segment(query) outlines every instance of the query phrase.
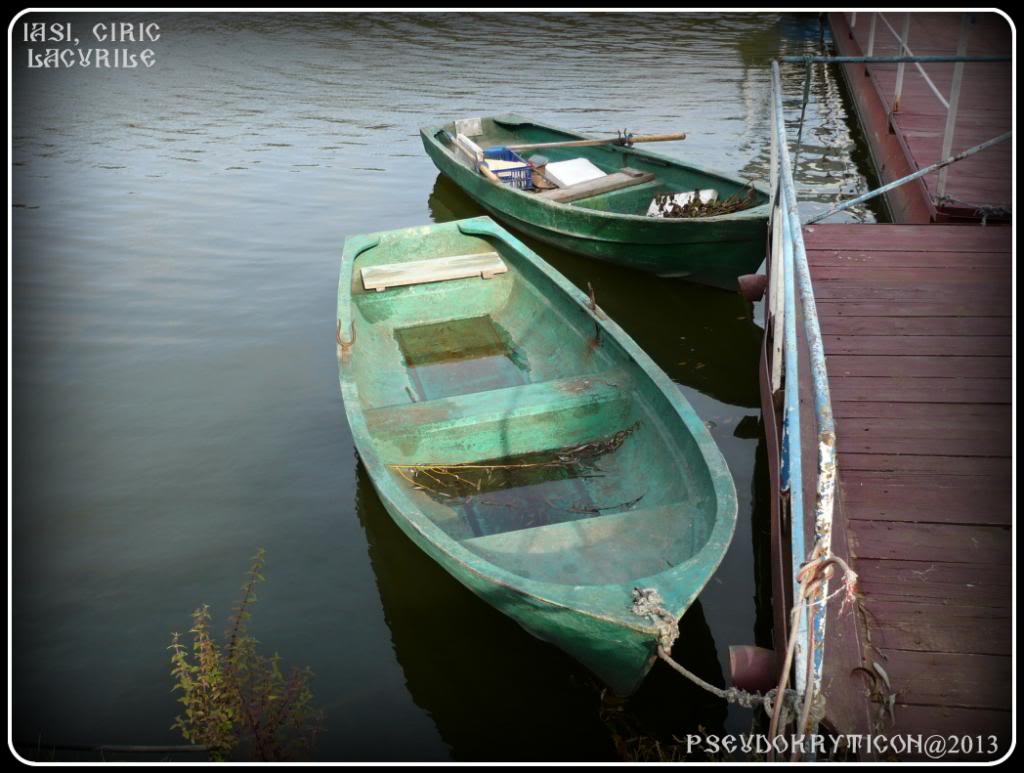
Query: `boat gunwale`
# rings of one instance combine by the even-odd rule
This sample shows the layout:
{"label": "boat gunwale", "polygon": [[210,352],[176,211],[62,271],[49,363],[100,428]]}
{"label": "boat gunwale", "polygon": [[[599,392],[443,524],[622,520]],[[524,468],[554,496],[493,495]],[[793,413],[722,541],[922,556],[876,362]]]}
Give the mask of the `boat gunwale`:
{"label": "boat gunwale", "polygon": [[[657,630],[651,622],[635,616],[622,605],[622,590],[629,584],[655,585],[678,618],[701,592],[724,558],[735,530],[738,508],[735,486],[726,461],[703,422],[675,384],[647,354],[599,306],[591,310],[588,297],[512,234],[487,216],[430,225],[431,229],[456,228],[466,236],[489,236],[505,243],[518,255],[535,266],[551,282],[574,301],[621,346],[628,358],[653,382],[678,415],[695,443],[708,472],[716,503],[714,523],[704,544],[693,556],[654,575],[633,578],[627,583],[577,585],[532,579],[507,570],[466,547],[430,520],[380,459],[373,444],[351,370],[343,365],[353,356],[351,350],[342,349],[339,359],[339,375],[345,410],[356,446],[379,496],[430,544],[465,569],[487,582],[506,587],[516,593],[554,607],[559,607],[654,636]],[[423,229],[423,225],[350,237],[345,243],[339,280],[338,310],[340,324],[344,313],[351,320],[353,262],[356,256],[379,244],[385,234]],[[695,571],[699,581],[681,597],[671,592],[683,584],[671,582]],[[608,614],[618,608],[620,615]]]}
{"label": "boat gunwale", "polygon": [[[734,223],[768,219],[769,201],[747,209],[725,214],[691,218],[654,218],[645,214],[634,214],[606,211],[574,206],[574,202],[560,202],[542,198],[511,186],[502,185],[500,189],[517,194],[525,200],[581,214],[595,215],[603,219],[619,220],[633,224],[637,223],[658,224],[658,228],[691,226],[701,223]],[[642,157],[654,159],[664,165],[694,171],[709,177],[715,177],[740,186],[751,187],[766,198],[770,196],[768,188],[760,182],[743,180],[730,174],[695,163],[687,162],[648,150],[631,146],[627,151]],[[539,122],[514,114],[500,114],[493,116],[481,116],[494,122],[512,126],[530,125],[583,140],[599,138]],[[437,133],[447,130],[446,124],[420,127],[421,136],[437,148],[455,163],[472,173],[473,169],[463,164],[455,154],[436,138]],[[619,240],[603,240],[613,242]]]}

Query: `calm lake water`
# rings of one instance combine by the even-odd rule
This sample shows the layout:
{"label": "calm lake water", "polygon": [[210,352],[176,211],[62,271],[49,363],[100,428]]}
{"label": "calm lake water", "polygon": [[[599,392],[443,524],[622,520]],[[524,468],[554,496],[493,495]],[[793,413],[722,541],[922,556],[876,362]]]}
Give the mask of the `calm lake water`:
{"label": "calm lake water", "polygon": [[[319,760],[616,760],[613,735],[747,731],[753,717],[692,688],[661,663],[625,705],[601,700],[601,686],[567,656],[533,638],[463,588],[404,538],[383,509],[354,451],[338,391],[334,336],[337,275],[342,242],[353,234],[480,215],[483,211],[436,171],[422,149],[416,128],[460,117],[514,111],[587,133],[686,131],[689,139],[656,150],[746,177],[768,177],[770,58],[820,50],[817,15],[456,15],[48,15],[47,21],[71,22],[87,48],[96,21],[157,21],[159,41],[112,46],[154,51],[151,69],[28,69],[26,42],[14,50],[13,175],[13,721],[21,753],[48,758],[47,744],[180,744],[170,726],[179,709],[169,672],[170,634],[189,630],[191,609],[208,602],[219,631],[237,597],[250,556],[262,545],[268,559],[251,626],[265,651],[314,670],[313,691],[327,721],[316,751]],[[756,370],[761,310],[733,294],[613,268],[529,243],[580,287],[592,282],[598,301],[671,376],[708,425],[736,477],[740,522],[720,570],[683,621],[677,658],[710,681],[724,683],[730,643],[768,643],[770,618],[764,572],[767,507]],[[838,82],[819,68],[815,73],[798,177],[806,215],[868,187]],[[804,68],[784,67],[788,120],[795,138]],[[874,212],[861,208],[846,217],[871,221]]]}

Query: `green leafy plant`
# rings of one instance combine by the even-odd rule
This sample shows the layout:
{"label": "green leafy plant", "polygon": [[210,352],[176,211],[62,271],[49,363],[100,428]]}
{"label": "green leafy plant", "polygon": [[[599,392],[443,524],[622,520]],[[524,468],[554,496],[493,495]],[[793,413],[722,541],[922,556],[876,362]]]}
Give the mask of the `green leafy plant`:
{"label": "green leafy plant", "polygon": [[268,658],[257,651],[257,641],[247,630],[251,607],[256,600],[255,585],[265,579],[262,574],[265,552],[261,547],[253,558],[240,599],[229,622],[223,646],[210,634],[212,616],[205,604],[192,612],[192,647],[185,647],[179,633],[174,633],[170,647],[174,690],[180,690],[184,713],[176,718],[172,728],[180,730],[184,738],[194,744],[206,747],[212,760],[245,759],[263,761],[288,761],[308,758],[321,727],[323,713],[315,708],[309,683],[312,676],[310,669],[293,668],[287,677],[282,672],[279,654]]}

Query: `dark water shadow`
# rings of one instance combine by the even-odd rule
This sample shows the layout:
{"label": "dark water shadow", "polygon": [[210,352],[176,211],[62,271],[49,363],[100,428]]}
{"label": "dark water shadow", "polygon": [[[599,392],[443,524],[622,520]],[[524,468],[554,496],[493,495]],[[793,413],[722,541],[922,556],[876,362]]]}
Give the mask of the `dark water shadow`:
{"label": "dark water shadow", "polygon": [[[396,657],[414,702],[429,714],[456,761],[611,761],[619,759],[612,737],[626,727],[656,734],[665,740],[704,727],[710,732],[722,727],[726,714],[725,704],[674,675],[662,664],[657,664],[638,692],[623,703],[601,695],[605,687],[582,666],[552,645],[540,641],[466,589],[408,539],[386,512],[361,462],[357,466],[356,512],[366,532],[369,554]],[[681,635],[674,654],[686,666],[710,682],[721,685],[723,678],[711,633],[697,601],[680,622]]]}

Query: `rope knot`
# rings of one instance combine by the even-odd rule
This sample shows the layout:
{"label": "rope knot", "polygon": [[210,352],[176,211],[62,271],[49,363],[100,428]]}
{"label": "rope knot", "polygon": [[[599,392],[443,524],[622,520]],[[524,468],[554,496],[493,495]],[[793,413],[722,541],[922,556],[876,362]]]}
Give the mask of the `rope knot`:
{"label": "rope knot", "polygon": [[677,620],[663,605],[663,599],[655,588],[633,588],[633,613],[641,617],[645,617],[651,620],[658,632],[659,638],[659,646],[666,652],[670,652],[679,634]]}

